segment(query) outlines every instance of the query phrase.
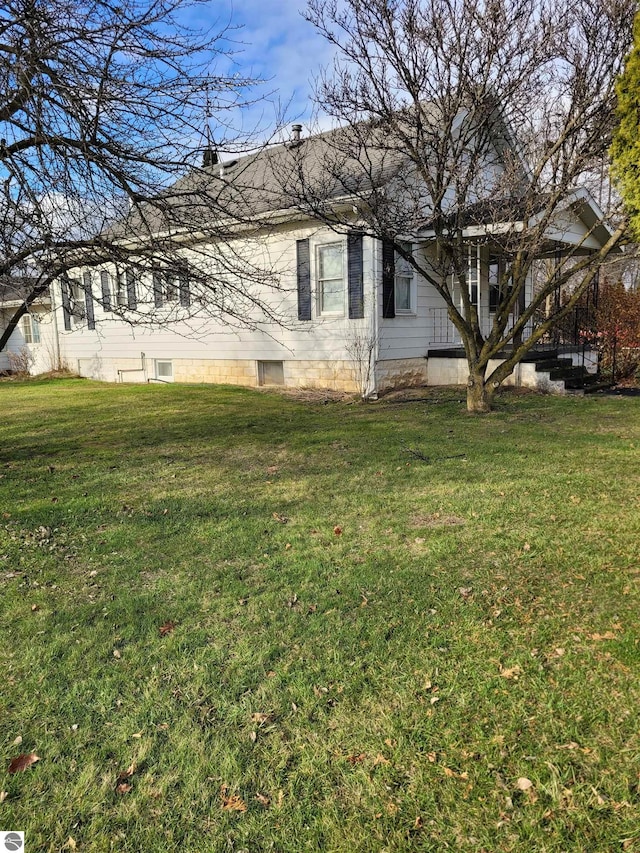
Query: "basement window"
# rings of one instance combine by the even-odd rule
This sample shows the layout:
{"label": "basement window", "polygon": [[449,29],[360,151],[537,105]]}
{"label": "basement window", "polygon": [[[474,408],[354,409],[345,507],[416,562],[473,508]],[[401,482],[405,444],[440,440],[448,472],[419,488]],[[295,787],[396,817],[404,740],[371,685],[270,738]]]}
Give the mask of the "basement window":
{"label": "basement window", "polygon": [[156,379],[167,382],[173,382],[173,366],[171,361],[156,360],[155,364],[156,368]]}
{"label": "basement window", "polygon": [[284,385],[284,370],[282,361],[258,361],[258,380],[260,386],[271,385]]}

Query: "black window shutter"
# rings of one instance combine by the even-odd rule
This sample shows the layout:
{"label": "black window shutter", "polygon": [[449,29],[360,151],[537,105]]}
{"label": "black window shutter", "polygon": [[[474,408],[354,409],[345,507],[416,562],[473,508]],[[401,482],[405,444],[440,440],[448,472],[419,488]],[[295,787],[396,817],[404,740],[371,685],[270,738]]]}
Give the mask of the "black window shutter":
{"label": "black window shutter", "polygon": [[310,253],[309,239],[297,240],[296,246],[297,268],[298,317],[299,320],[311,320],[312,315],[311,296]]}
{"label": "black window shutter", "polygon": [[349,319],[355,319],[364,318],[363,258],[363,235],[354,231],[348,235],[347,243],[348,253],[348,287]]}
{"label": "black window shutter", "polygon": [[395,318],[395,254],[393,241],[387,240],[383,240],[382,247],[382,260],[383,268],[382,275],[383,293],[382,297],[383,301],[383,318]]}
{"label": "black window shutter", "polygon": [[184,307],[189,307],[191,302],[190,293],[190,283],[187,269],[180,272],[179,279],[179,293],[180,305]]}
{"label": "black window shutter", "polygon": [[61,285],[61,295],[65,330],[71,330],[71,311],[69,289],[69,285],[67,280],[62,280]]}
{"label": "black window shutter", "polygon": [[87,326],[89,330],[95,330],[96,325],[95,322],[94,305],[92,291],[92,278],[91,273],[87,271],[83,275],[83,287],[85,295],[85,302],[87,322]]}
{"label": "black window shutter", "polygon": [[153,272],[153,284],[154,304],[157,309],[163,306],[163,273],[157,270]]}
{"label": "black window shutter", "polygon": [[104,311],[111,311],[111,294],[110,277],[109,273],[103,270],[100,275],[101,281],[102,307]]}
{"label": "black window shutter", "polygon": [[137,307],[136,283],[134,271],[129,268],[126,272],[127,302],[128,308],[135,310]]}

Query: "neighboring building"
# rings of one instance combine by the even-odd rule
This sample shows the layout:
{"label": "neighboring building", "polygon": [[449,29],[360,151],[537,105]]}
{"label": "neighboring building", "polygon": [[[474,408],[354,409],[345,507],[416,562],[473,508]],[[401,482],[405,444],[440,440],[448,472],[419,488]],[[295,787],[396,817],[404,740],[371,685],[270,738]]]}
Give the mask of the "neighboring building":
{"label": "neighboring building", "polygon": [[[135,382],[158,381],[202,382],[323,388],[373,394],[402,385],[466,383],[467,367],[456,330],[447,317],[445,302],[432,285],[416,276],[409,265],[379,241],[358,233],[355,216],[353,230],[340,234],[286,207],[276,187],[278,148],[226,164],[215,163],[198,173],[222,194],[241,188],[241,196],[261,223],[254,234],[235,238],[235,249],[247,253],[254,264],[273,271],[281,285],[274,291],[256,283],[256,298],[272,302],[284,325],[256,324],[234,328],[209,314],[186,275],[178,281],[164,280],[159,272],[140,277],[106,262],[102,267],[83,268],[54,289],[55,321],[38,326],[57,336],[56,361],[81,375],[107,381]],[[500,258],[492,252],[491,234],[501,223],[496,221],[470,225],[463,237],[468,240],[469,286],[484,327],[490,325]],[[553,233],[548,234],[549,245],[557,250],[580,244],[585,251],[599,248],[610,235],[606,227],[592,228],[601,214],[586,192],[577,192],[569,199]],[[553,387],[552,374],[539,370],[533,358],[518,366],[508,382]],[[198,222],[194,207],[193,241],[183,234],[185,261],[203,258],[203,246],[197,243]],[[412,237],[414,251],[430,254],[433,243],[427,228]],[[126,323],[129,308],[144,320],[146,305],[153,323]],[[18,335],[12,349],[36,346],[32,341]],[[182,199],[194,178],[187,176],[178,188]],[[303,141],[310,146],[322,146],[322,136]],[[513,227],[514,213],[511,209],[503,220]],[[32,371],[49,367],[38,359]],[[569,357],[584,358],[584,348]]]}

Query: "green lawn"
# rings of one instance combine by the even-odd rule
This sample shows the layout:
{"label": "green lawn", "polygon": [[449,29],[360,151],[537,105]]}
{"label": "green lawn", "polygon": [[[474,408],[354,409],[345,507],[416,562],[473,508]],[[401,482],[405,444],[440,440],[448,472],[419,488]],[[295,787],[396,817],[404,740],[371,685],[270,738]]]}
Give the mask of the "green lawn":
{"label": "green lawn", "polygon": [[[70,380],[0,384],[0,670],[0,829],[27,830],[26,853],[37,851],[283,851],[640,851],[640,652],[638,627],[640,559],[640,400],[503,395],[491,416],[468,417],[460,390],[436,390],[420,403],[320,404],[232,388],[173,386],[115,386]],[[40,756],[27,771],[8,774],[9,762],[21,753]]]}

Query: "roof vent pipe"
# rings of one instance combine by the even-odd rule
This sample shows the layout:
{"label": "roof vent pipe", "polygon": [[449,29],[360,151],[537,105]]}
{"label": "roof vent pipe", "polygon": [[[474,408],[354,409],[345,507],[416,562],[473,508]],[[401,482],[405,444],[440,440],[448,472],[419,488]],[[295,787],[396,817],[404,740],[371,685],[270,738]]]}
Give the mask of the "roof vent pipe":
{"label": "roof vent pipe", "polygon": [[295,145],[299,144],[301,141],[302,124],[293,124],[292,127],[292,135],[291,142]]}

